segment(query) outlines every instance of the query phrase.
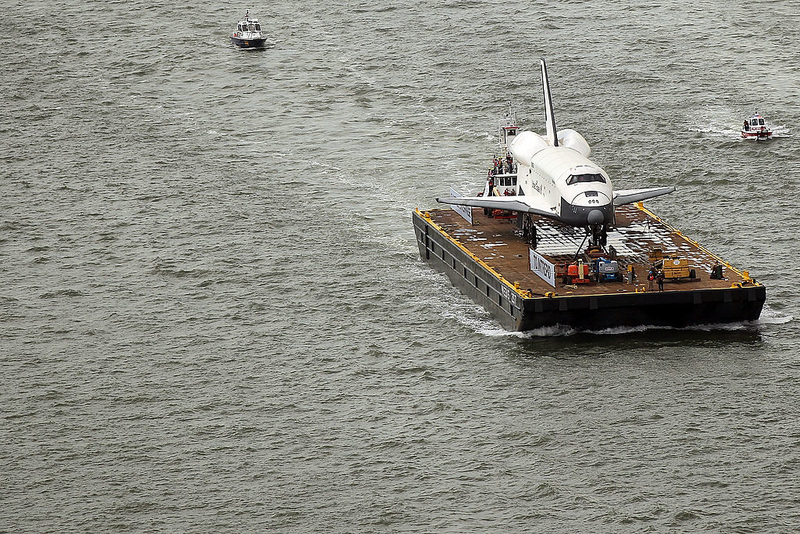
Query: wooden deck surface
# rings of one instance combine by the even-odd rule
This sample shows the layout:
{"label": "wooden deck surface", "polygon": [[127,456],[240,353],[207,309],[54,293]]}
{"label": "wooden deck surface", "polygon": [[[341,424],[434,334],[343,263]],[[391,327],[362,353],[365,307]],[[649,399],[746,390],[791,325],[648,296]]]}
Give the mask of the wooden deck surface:
{"label": "wooden deck surface", "polygon": [[[701,289],[728,288],[734,283],[744,281],[743,274],[700,245],[685,237],[681,233],[638,205],[625,205],[616,209],[616,227],[608,233],[608,244],[616,249],[618,262],[626,281],[592,284],[564,285],[558,276],[555,289],[530,270],[529,245],[524,242],[517,228],[516,219],[499,219],[486,217],[481,208],[473,208],[473,222],[472,226],[452,209],[438,209],[428,211],[432,221],[457,242],[513,284],[517,282],[536,297],[552,290],[561,295],[591,295],[648,290],[657,291],[657,283],[650,287],[647,277],[650,266],[649,257],[651,249],[661,249],[664,255],[687,258],[698,280],[664,281],[664,291],[687,291]],[[534,216],[537,233],[537,252],[556,265],[571,262],[584,237],[584,229],[561,224],[551,219]],[[723,279],[717,280],[709,278],[716,263],[723,265]],[[627,265],[633,265],[637,277],[633,284],[628,284],[626,275]]]}

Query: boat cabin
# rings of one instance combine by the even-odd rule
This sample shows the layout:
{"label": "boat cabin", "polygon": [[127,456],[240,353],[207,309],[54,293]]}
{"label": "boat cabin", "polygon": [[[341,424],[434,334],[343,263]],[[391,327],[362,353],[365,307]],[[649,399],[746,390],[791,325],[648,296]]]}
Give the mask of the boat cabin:
{"label": "boat cabin", "polygon": [[513,187],[515,188],[517,184],[517,174],[503,174],[501,175],[495,175],[493,176],[495,187],[502,188]]}
{"label": "boat cabin", "polygon": [[765,127],[765,121],[763,117],[759,115],[754,115],[745,121],[744,128],[745,126],[745,130],[759,130]]}
{"label": "boat cabin", "polygon": [[247,19],[247,20],[239,22],[237,26],[237,32],[261,32],[261,27],[256,19]]}
{"label": "boat cabin", "polygon": [[509,125],[505,126],[502,126],[500,130],[500,144],[507,148],[514,139],[518,133],[520,127],[513,125]]}

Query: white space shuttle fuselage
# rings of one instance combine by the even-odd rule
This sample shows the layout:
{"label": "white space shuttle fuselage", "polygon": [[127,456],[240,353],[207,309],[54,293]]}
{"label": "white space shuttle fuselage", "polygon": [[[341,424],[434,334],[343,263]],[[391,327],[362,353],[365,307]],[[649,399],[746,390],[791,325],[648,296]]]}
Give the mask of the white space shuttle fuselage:
{"label": "white space shuttle fuselage", "polygon": [[487,187],[483,197],[436,198],[439,202],[536,214],[553,218],[570,225],[603,229],[613,222],[615,206],[674,192],[674,187],[660,187],[632,190],[615,190],[607,173],[589,158],[591,150],[584,138],[576,131],[569,129],[558,131],[555,123],[545,60],[541,59],[541,63],[546,125],[546,136],[541,136],[530,131],[524,131],[515,136],[508,147],[517,166],[517,183],[514,196],[491,196],[491,190]]}
{"label": "white space shuttle fuselage", "polygon": [[[609,177],[602,169],[581,153],[562,144],[553,146],[532,132],[522,132],[514,140],[509,148],[517,164],[517,174],[518,196],[525,197],[531,204],[532,211],[555,218],[575,226],[585,226],[591,224],[611,223],[613,219],[613,191]],[[570,141],[577,145],[579,134],[570,130],[561,132],[563,141]],[[588,144],[580,138],[586,148],[585,153],[589,152]],[[542,213],[542,208],[546,208],[546,213]]]}

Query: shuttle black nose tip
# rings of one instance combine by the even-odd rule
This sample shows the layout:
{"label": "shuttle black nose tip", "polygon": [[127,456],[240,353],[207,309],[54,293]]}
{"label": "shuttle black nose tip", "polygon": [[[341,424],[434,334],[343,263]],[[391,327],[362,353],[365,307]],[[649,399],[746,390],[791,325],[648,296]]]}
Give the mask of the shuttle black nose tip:
{"label": "shuttle black nose tip", "polygon": [[588,213],[587,219],[588,224],[601,224],[604,220],[604,216],[602,212],[598,210],[593,210]]}

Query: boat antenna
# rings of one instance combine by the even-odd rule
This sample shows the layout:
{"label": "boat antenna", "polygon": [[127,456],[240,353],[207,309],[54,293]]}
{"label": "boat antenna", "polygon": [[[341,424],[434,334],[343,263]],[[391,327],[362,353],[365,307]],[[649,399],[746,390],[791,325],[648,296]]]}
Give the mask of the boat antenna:
{"label": "boat antenna", "polygon": [[507,119],[511,124],[516,125],[516,115],[512,101],[508,100],[510,101],[507,102],[508,110],[506,114]]}

